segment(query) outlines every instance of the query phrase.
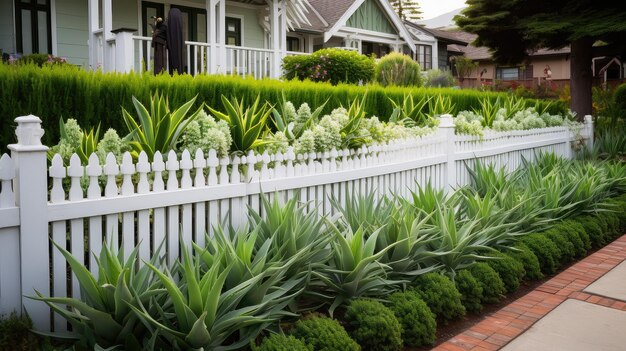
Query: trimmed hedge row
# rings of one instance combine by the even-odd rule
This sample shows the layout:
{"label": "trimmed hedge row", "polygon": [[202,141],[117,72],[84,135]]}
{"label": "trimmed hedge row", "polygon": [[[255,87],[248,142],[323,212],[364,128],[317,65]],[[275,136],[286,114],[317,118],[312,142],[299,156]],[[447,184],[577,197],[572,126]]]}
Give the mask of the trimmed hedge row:
{"label": "trimmed hedge row", "polygon": [[[151,94],[157,90],[165,94],[169,99],[171,106],[179,106],[197,95],[196,108],[203,103],[215,108],[222,109],[221,95],[243,98],[247,101],[253,101],[257,96],[272,103],[281,102],[281,92],[297,106],[306,101],[312,107],[321,106],[327,99],[324,114],[343,104],[345,107],[353,99],[367,93],[365,109],[369,115],[378,115],[382,121],[390,117],[393,108],[388,98],[400,101],[408,92],[417,97],[442,94],[451,98],[457,112],[479,105],[479,100],[485,98],[496,99],[501,93],[482,92],[471,90],[458,90],[441,88],[421,88],[417,89],[394,87],[344,85],[332,86],[332,84],[294,81],[264,80],[216,75],[176,76],[129,73],[130,74],[90,72],[68,65],[47,65],[41,68],[34,65],[14,65],[0,64],[0,121],[3,127],[0,131],[0,147],[14,142],[14,117],[33,113],[43,120],[46,131],[43,140],[46,145],[55,144],[59,138],[58,122],[60,118],[76,118],[84,129],[101,125],[102,130],[113,128],[119,131],[125,130],[120,109],[133,110],[131,97],[135,96],[144,103],[148,101]],[[552,104],[549,109],[554,113],[563,112],[564,106]]]}

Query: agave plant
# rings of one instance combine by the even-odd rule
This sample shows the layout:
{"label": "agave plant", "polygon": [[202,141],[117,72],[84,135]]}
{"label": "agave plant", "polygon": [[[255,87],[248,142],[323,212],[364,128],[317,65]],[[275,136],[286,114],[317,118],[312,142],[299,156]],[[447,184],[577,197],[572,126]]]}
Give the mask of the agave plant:
{"label": "agave plant", "polygon": [[424,112],[424,108],[428,105],[432,97],[423,96],[419,99],[415,100],[413,94],[409,93],[404,95],[402,103],[398,103],[394,100],[390,98],[389,99],[393,107],[393,111],[390,118],[390,121],[397,122],[402,122],[406,125],[411,126],[416,125],[423,126],[428,124],[429,116]]}
{"label": "agave plant", "polygon": [[440,116],[444,114],[452,114],[455,112],[455,108],[456,104],[452,102],[451,97],[438,94],[436,98],[428,100],[428,108],[429,112],[428,114],[431,118],[435,118]]}
{"label": "agave plant", "polygon": [[180,137],[191,121],[193,121],[202,109],[202,105],[197,111],[188,114],[195,102],[196,96],[172,112],[170,109],[168,99],[163,95],[156,92],[150,99],[149,112],[146,107],[133,96],[132,100],[138,117],[138,122],[133,118],[129,112],[122,108],[123,118],[129,132],[126,138],[133,150],[133,155],[136,159],[141,151],[144,151],[151,161],[157,151],[165,155],[171,150],[175,149]]}
{"label": "agave plant", "polygon": [[474,112],[479,115],[483,116],[483,127],[493,127],[493,123],[499,110],[502,108],[499,96],[495,101],[488,97],[484,98],[479,100],[480,108],[473,108]]}
{"label": "agave plant", "polygon": [[502,106],[505,110],[505,119],[510,119],[516,112],[521,111],[525,109],[525,101],[521,98],[519,98],[513,95],[510,95],[503,99]]}
{"label": "agave plant", "polygon": [[130,349],[140,349],[142,344],[147,341],[154,346],[154,339],[143,325],[133,309],[143,305],[146,311],[154,312],[158,305],[164,302],[166,292],[148,266],[160,270],[161,264],[158,253],[154,255],[150,265],[137,269],[137,248],[135,248],[125,260],[123,249],[116,254],[108,245],[104,246],[97,261],[98,265],[98,274],[97,278],[79,261],[57,243],[53,243],[65,258],[79,282],[81,289],[81,298],[44,297],[38,291],[36,297],[30,297],[44,302],[69,322],[85,346],[91,349],[113,349],[117,348]]}
{"label": "agave plant", "polygon": [[366,296],[380,298],[390,293],[404,282],[388,279],[387,274],[392,268],[378,261],[384,254],[396,244],[392,244],[383,250],[376,252],[376,246],[378,231],[372,233],[366,240],[364,231],[361,227],[355,232],[349,229],[342,231],[329,222],[334,232],[335,240],[331,242],[332,256],[327,266],[321,270],[312,272],[319,280],[320,286],[314,287],[316,296],[329,302],[329,312],[332,316],[336,308],[354,298]]}
{"label": "agave plant", "polygon": [[361,123],[366,116],[365,103],[367,96],[367,91],[360,99],[356,98],[352,101],[347,109],[347,113],[348,121],[342,128],[340,132],[342,137],[343,147],[352,148],[358,148],[366,142],[360,133],[361,129]]}
{"label": "agave plant", "polygon": [[272,107],[267,103],[261,105],[259,96],[252,105],[246,107],[244,99],[240,101],[234,97],[232,103],[222,94],[221,100],[226,112],[224,113],[209,107],[210,112],[216,117],[225,121],[229,124],[233,140],[232,147],[232,151],[243,153],[268,143],[261,139],[263,134],[267,130],[266,122],[272,112]]}

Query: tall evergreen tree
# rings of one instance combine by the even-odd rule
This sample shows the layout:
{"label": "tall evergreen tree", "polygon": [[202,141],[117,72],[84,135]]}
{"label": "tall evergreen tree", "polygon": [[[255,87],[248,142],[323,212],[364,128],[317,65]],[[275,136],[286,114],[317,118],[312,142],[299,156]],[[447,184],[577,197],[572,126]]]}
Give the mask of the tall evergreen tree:
{"label": "tall evergreen tree", "polygon": [[417,0],[390,0],[391,5],[402,20],[416,21],[422,18],[422,12],[420,8],[419,4]]}
{"label": "tall evergreen tree", "polygon": [[[609,52],[623,51],[626,40],[626,0],[605,0],[601,1],[585,0],[467,0],[468,7],[454,20],[464,30],[479,35],[474,44],[491,48],[495,61],[502,63],[519,63],[531,52],[540,48],[558,49],[569,45],[571,50],[570,61],[571,87],[571,101],[570,108],[581,118],[592,111],[592,61],[594,50]],[[600,41],[605,47],[598,48]]]}

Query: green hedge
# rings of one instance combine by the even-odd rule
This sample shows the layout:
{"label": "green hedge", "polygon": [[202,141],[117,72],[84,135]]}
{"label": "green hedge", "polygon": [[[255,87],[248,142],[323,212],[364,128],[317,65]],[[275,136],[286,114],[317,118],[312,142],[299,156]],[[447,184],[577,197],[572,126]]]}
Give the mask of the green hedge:
{"label": "green hedge", "polygon": [[[363,95],[367,91],[365,110],[369,115],[378,115],[382,121],[390,117],[393,108],[388,98],[400,101],[405,94],[410,92],[416,97],[443,94],[451,97],[457,110],[464,110],[479,105],[479,99],[486,97],[496,99],[501,93],[489,93],[472,90],[462,90],[431,88],[414,89],[397,87],[343,85],[333,86],[327,83],[269,80],[214,75],[182,76],[154,75],[133,73],[126,74],[90,72],[68,65],[53,65],[40,68],[34,65],[14,65],[0,64],[0,121],[3,127],[0,131],[0,148],[15,141],[13,120],[20,115],[34,114],[43,120],[46,133],[43,138],[46,145],[55,145],[59,138],[58,124],[59,118],[76,118],[83,128],[96,127],[100,122],[103,131],[111,127],[119,131],[124,131],[121,109],[133,110],[131,96],[135,96],[146,104],[152,92],[159,90],[169,97],[171,106],[176,107],[198,95],[196,107],[203,103],[218,109],[222,108],[220,95],[233,96],[250,101],[258,96],[273,103],[279,102],[282,91],[297,106],[306,101],[312,107],[316,107],[329,100],[324,112],[328,112],[342,104],[346,106],[350,100]],[[550,108],[556,113],[562,108],[553,103]]]}

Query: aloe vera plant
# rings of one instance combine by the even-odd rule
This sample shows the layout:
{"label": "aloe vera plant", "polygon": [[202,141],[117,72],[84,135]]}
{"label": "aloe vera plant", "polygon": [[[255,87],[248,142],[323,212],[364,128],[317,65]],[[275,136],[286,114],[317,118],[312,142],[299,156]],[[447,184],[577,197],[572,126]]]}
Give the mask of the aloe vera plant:
{"label": "aloe vera plant", "polygon": [[[156,307],[165,300],[165,290],[147,265],[137,269],[138,248],[135,248],[125,260],[123,249],[116,253],[105,244],[97,261],[99,273],[97,279],[77,258],[55,242],[55,247],[60,251],[67,261],[79,282],[81,287],[81,299],[56,297],[44,297],[37,291],[37,296],[31,298],[45,302],[57,313],[66,319],[72,326],[85,347],[115,349],[115,348],[140,349],[144,341],[154,346],[154,340],[132,309],[142,306],[148,311],[154,312]],[[149,265],[157,270],[162,266],[157,252]]]}
{"label": "aloe vera plant", "polygon": [[501,107],[500,96],[495,101],[488,98],[484,98],[479,100],[480,106],[479,108],[473,108],[474,112],[483,117],[483,127],[492,127],[495,120],[497,114]]}
{"label": "aloe vera plant", "polygon": [[440,116],[444,114],[452,114],[455,112],[455,108],[456,104],[452,100],[450,97],[439,94],[435,98],[428,101],[428,111],[429,109],[428,115],[433,118]]}
{"label": "aloe vera plant", "polygon": [[232,102],[222,94],[221,100],[226,112],[221,112],[209,107],[210,112],[216,117],[227,122],[229,124],[233,140],[232,151],[243,153],[268,143],[262,140],[262,134],[267,130],[266,122],[272,112],[272,107],[267,103],[261,104],[258,96],[251,106],[246,106],[244,99],[240,100],[234,97]]}
{"label": "aloe vera plant", "polygon": [[402,122],[406,125],[416,125],[423,126],[428,124],[429,116],[424,111],[425,107],[427,107],[432,99],[432,97],[423,96],[419,99],[414,99],[413,95],[409,93],[406,93],[401,103],[399,103],[390,98],[389,99],[393,107],[393,111],[390,118],[390,121],[398,122]]}
{"label": "aloe vera plant", "polygon": [[145,151],[150,161],[152,160],[156,151],[160,151],[165,156],[169,150],[175,149],[180,137],[191,121],[193,121],[202,109],[202,107],[190,114],[189,113],[196,99],[196,96],[175,110],[171,111],[166,97],[157,92],[150,99],[149,110],[133,96],[132,100],[137,114],[138,121],[127,111],[123,107],[122,112],[124,121],[129,133],[125,138],[129,143],[133,150],[133,155],[136,159],[141,151]]}

